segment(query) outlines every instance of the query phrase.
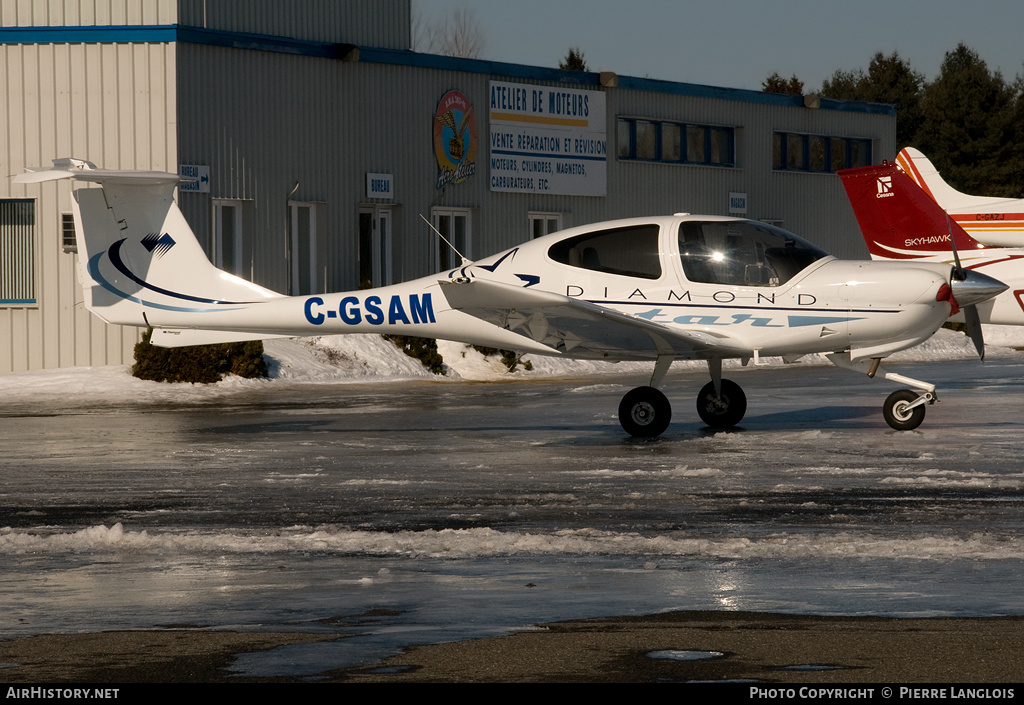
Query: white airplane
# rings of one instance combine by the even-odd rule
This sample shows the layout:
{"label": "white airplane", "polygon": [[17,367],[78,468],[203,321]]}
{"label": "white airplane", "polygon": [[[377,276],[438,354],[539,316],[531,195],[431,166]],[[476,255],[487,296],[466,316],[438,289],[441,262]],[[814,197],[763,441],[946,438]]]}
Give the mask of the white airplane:
{"label": "white airplane", "polygon": [[[61,159],[15,178],[20,184],[70,178],[102,186],[74,190],[74,214],[80,249],[79,272],[88,309],[109,323],[153,328],[153,344],[175,346],[294,336],[376,332],[439,338],[529,353],[602,360],[650,360],[654,366],[650,383],[627,392],[618,409],[623,428],[633,436],[656,437],[668,428],[672,408],[659,387],[674,359],[706,359],[711,380],[698,394],[697,413],[711,428],[737,425],[746,411],[746,398],[740,386],[722,377],[722,360],[781,356],[790,361],[809,353],[826,353],[835,365],[875,375],[882,358],[928,339],[950,315],[952,305],[973,306],[1006,289],[1002,282],[971,272],[957,281],[949,265],[838,260],[791,233],[753,220],[683,214],[597,223],[555,233],[443,273],[392,286],[353,292],[284,296],[213,267],[172,198],[180,176],[158,172],[107,171],[81,160]],[[883,408],[886,421],[895,429],[916,428],[936,394],[934,385],[889,372],[885,378],[915,388],[891,393]]]}
{"label": "white airplane", "polygon": [[873,260],[896,260],[907,262],[954,263],[954,277],[964,273],[983,273],[1000,281],[1010,283],[1006,290],[973,307],[965,306],[962,311],[953,310],[952,321],[967,323],[968,331],[982,357],[981,324],[1024,325],[1024,278],[1020,260],[1024,259],[1024,249],[987,246],[971,236],[896,163],[883,162],[880,166],[863,167],[838,172]]}
{"label": "white airplane", "polygon": [[895,161],[908,176],[912,179],[975,240],[989,246],[1006,247],[1024,247],[1024,199],[1013,199],[967,195],[956,190],[947,184],[929,159],[916,149],[908,147],[899,152]]}

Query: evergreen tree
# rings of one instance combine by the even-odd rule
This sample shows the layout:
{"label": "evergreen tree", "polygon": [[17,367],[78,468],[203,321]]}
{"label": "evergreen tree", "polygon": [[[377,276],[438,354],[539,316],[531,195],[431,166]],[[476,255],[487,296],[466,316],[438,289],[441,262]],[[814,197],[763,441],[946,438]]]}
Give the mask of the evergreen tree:
{"label": "evergreen tree", "polygon": [[851,71],[836,70],[831,79],[825,79],[819,92],[820,96],[840,100],[860,100],[861,88],[866,79],[864,72],[859,68]]}
{"label": "evergreen tree", "polygon": [[803,82],[799,80],[795,74],[788,80],[781,77],[778,72],[774,72],[762,82],[762,92],[771,93],[778,93],[794,95],[803,95],[804,87]]}
{"label": "evergreen tree", "polygon": [[879,52],[872,57],[867,73],[860,69],[849,71],[836,70],[831,79],[825,79],[820,92],[822,96],[835,99],[894,104],[897,110],[897,143],[899,147],[913,145],[921,125],[922,116],[920,104],[924,81],[923,75],[913,70],[911,66],[895,52],[888,56]]}
{"label": "evergreen tree", "polygon": [[947,52],[937,78],[925,86],[921,100],[922,122],[916,145],[929,157],[951,186],[971,195],[1014,196],[1020,192],[1020,119],[1022,111],[1020,104],[1020,80],[1008,86],[998,71],[992,73],[976,52],[961,44],[953,51]]}
{"label": "evergreen tree", "polygon": [[589,71],[583,52],[579,47],[570,47],[567,55],[559,64],[559,68],[563,70],[578,71]]}

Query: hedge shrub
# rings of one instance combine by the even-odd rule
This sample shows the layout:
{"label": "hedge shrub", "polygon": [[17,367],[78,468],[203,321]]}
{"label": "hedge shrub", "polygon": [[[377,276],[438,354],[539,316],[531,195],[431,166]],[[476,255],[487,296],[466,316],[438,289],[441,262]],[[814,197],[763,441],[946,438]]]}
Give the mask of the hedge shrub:
{"label": "hedge shrub", "polygon": [[135,362],[132,368],[133,376],[147,380],[171,382],[208,383],[219,382],[227,373],[247,378],[268,377],[268,368],[263,356],[263,342],[259,341],[175,348],[163,348],[151,344],[152,329],[148,329],[134,349]]}

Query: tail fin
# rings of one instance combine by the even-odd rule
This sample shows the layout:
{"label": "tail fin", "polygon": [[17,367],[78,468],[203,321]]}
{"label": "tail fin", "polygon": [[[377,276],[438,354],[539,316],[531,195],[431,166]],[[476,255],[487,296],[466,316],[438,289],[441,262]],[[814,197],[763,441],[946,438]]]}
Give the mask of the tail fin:
{"label": "tail fin", "polygon": [[181,180],[178,175],[160,172],[126,172],[99,170],[87,161],[59,159],[49,168],[32,170],[15,178],[16,182],[31,183],[66,178],[101,184],[101,188],[84,188],[74,191],[74,214],[80,252],[79,275],[88,309],[109,323],[139,326],[152,325],[146,316],[165,311],[197,313],[228,310],[281,295],[219,270],[211,264],[173,198],[173,191]]}
{"label": "tail fin", "polygon": [[909,177],[942,208],[950,213],[961,212],[974,208],[980,208],[997,203],[1004,203],[1007,199],[991,197],[975,196],[962,193],[947,184],[930,160],[916,148],[906,147],[897,154],[896,163]]}
{"label": "tail fin", "polygon": [[896,162],[903,171],[927,194],[944,208],[950,208],[949,201],[968,196],[951,188],[943,179],[930,160],[917,149],[910,147],[906,147],[900,151],[896,158]]}
{"label": "tail fin", "polygon": [[839,173],[872,258],[877,259],[911,259],[935,256],[952,259],[950,232],[958,250],[963,253],[985,248],[955,222],[947,218],[945,211],[905,173],[891,162],[883,165],[844,170]]}

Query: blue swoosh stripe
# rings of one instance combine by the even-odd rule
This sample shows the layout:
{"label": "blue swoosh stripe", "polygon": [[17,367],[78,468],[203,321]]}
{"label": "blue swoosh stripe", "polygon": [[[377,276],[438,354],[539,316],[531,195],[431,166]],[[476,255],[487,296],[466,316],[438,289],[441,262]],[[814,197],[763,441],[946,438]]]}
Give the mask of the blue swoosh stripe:
{"label": "blue swoosh stripe", "polygon": [[102,287],[120,298],[140,304],[147,307],[164,310],[179,312],[212,313],[211,312],[241,310],[237,308],[211,309],[187,308],[155,303],[144,300],[121,291],[108,281],[100,274],[98,264],[103,252],[92,258],[88,264],[88,271],[91,277]]}
{"label": "blue swoosh stripe", "polygon": [[236,305],[258,303],[251,301],[244,301],[240,302],[215,300],[187,295],[161,288],[151,284],[138,277],[127,268],[120,256],[120,249],[126,238],[114,243],[108,250],[108,255],[111,262],[116,269],[136,283],[145,288],[166,296],[199,303]]}

